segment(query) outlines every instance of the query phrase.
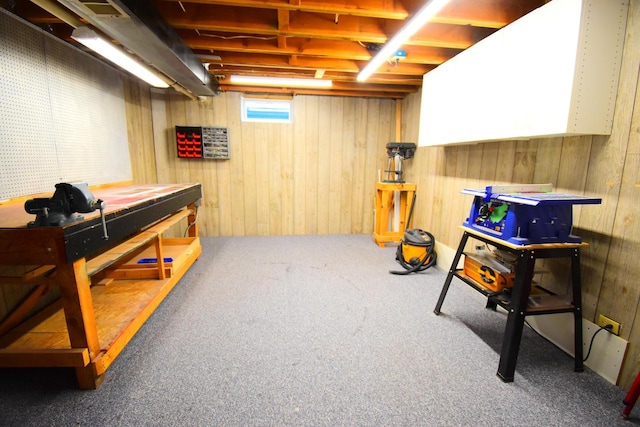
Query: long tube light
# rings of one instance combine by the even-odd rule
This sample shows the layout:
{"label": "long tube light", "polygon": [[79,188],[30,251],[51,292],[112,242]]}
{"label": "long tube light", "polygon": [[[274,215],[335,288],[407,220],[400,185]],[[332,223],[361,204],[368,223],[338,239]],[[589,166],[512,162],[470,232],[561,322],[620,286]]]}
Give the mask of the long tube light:
{"label": "long tube light", "polygon": [[365,67],[357,76],[357,81],[364,81],[379,68],[379,66],[393,56],[400,46],[401,46],[434,16],[436,15],[449,0],[431,0],[424,5],[381,49],[378,53]]}
{"label": "long tube light", "polygon": [[231,83],[238,84],[256,85],[265,86],[294,87],[330,88],[332,85],[332,81],[324,79],[296,78],[263,77],[257,76],[252,76],[232,75],[230,78]]}
{"label": "long tube light", "polygon": [[124,69],[146,82],[152,86],[160,88],[169,88],[168,84],[145,66],[133,58],[127,53],[110,42],[99,36],[96,32],[89,28],[84,26],[73,29],[71,37],[75,40],[82,44]]}

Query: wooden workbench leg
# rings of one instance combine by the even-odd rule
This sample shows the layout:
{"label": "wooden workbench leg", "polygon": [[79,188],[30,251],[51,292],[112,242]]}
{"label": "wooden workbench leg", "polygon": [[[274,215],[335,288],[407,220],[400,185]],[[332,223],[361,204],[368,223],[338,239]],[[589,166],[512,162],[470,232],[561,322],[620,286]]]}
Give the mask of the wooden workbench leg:
{"label": "wooden workbench leg", "polygon": [[385,240],[384,238],[388,232],[389,216],[389,212],[391,201],[389,197],[389,192],[377,188],[376,193],[375,219],[374,240],[379,247],[385,247]]}
{"label": "wooden workbench leg", "polygon": [[572,272],[572,286],[573,294],[574,316],[574,372],[584,372],[583,359],[583,339],[582,320],[581,297],[581,278],[580,255],[579,248],[574,248],[571,260]]}
{"label": "wooden workbench leg", "polygon": [[87,366],[75,368],[79,389],[96,389],[102,381],[103,377],[95,374],[92,363],[100,353],[100,349],[90,288],[91,283],[86,270],[86,260],[82,258],[73,263],[58,266],[58,274],[56,278],[60,286],[61,300],[64,311],[70,342],[72,348],[87,348],[91,362]]}
{"label": "wooden workbench leg", "polygon": [[464,232],[459,245],[455,256],[440,294],[438,301],[434,310],[435,315],[439,315],[443,303],[449,288],[451,282],[458,265],[460,259],[466,245],[469,235],[467,232]]}
{"label": "wooden workbench leg", "polygon": [[514,378],[515,369],[523,330],[531,284],[535,262],[535,251],[531,250],[519,251],[519,258],[516,267],[515,278],[507,320],[497,375],[505,382],[512,382]]}

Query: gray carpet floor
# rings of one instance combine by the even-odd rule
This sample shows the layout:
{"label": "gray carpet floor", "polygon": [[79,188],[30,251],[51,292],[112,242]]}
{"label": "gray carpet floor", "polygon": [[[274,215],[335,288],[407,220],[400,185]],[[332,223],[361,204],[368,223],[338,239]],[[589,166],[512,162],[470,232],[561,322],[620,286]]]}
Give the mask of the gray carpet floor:
{"label": "gray carpet floor", "polygon": [[455,279],[438,317],[432,313],[446,274],[436,267],[414,276],[396,276],[388,273],[401,267],[394,262],[396,246],[376,247],[370,235],[330,236],[203,238],[202,256],[107,371],[103,385],[95,391],[76,390],[73,372],[63,369],[0,369],[0,425],[7,426],[374,426],[474,426],[495,425],[528,426],[624,426],[640,424],[640,405],[627,422],[620,418],[625,392],[592,372],[574,373],[573,359],[525,327],[514,383],[503,383],[496,375],[506,313],[484,309],[484,297]]}

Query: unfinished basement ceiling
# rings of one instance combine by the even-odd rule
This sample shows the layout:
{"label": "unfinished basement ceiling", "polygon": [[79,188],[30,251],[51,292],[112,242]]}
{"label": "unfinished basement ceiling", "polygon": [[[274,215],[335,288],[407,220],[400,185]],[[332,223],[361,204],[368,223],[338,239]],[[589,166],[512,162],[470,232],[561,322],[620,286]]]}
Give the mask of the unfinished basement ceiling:
{"label": "unfinished basement ceiling", "polygon": [[[193,1],[161,0],[138,1],[128,0],[72,0],[77,2],[126,4],[131,8],[154,8],[204,66],[219,84],[219,90],[277,94],[308,94],[392,98],[402,98],[420,88],[424,74],[501,28],[549,1],[547,0],[453,0],[401,48],[406,53],[383,64],[366,82],[357,82],[356,76],[381,46],[401,28],[405,20],[424,4],[424,0],[356,0],[352,1],[260,0]],[[75,44],[70,37],[73,27],[31,1],[0,0],[4,8],[60,38]],[[328,89],[314,89],[238,86],[230,83],[231,74],[257,76],[321,78],[333,80],[333,86]],[[61,6],[70,0],[45,0]],[[85,18],[78,16],[82,22],[87,22]],[[144,52],[136,52],[141,58]]]}

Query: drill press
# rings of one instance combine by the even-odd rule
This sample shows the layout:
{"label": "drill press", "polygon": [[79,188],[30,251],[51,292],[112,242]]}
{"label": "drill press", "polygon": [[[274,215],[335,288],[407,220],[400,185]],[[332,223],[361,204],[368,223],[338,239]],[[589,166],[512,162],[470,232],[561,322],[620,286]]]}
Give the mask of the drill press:
{"label": "drill press", "polygon": [[407,160],[412,158],[415,154],[416,146],[414,143],[398,142],[390,142],[386,145],[387,153],[389,158],[388,167],[385,171],[388,174],[386,179],[382,182],[389,183],[403,183],[405,182],[402,177],[403,172],[402,167],[402,160]]}

